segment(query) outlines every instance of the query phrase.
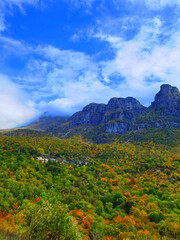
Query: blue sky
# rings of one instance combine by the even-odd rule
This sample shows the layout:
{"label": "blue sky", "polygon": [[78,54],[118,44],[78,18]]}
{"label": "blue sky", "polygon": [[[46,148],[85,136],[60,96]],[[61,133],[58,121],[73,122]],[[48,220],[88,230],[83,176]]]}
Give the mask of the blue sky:
{"label": "blue sky", "polygon": [[150,105],[159,89],[160,85],[166,83],[180,88],[180,0],[73,0],[0,0],[0,128],[11,128],[22,124],[46,111],[55,115],[69,115],[81,109],[90,102],[107,103],[111,97],[124,97],[133,96],[146,106]]}

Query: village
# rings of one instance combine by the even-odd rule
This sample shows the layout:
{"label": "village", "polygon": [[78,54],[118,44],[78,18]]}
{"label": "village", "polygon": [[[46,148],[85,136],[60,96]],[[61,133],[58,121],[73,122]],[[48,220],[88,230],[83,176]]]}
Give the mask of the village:
{"label": "village", "polygon": [[[49,158],[46,156],[47,157],[43,156],[38,156],[37,159],[40,163],[46,163],[50,161],[55,162],[59,162],[60,164],[63,163],[69,163],[74,165],[79,166],[87,165],[88,163],[88,162],[84,160],[80,160],[76,161],[78,160],[75,161],[73,157],[70,161],[65,160],[67,159],[49,157]],[[87,156],[86,158],[88,158]]]}

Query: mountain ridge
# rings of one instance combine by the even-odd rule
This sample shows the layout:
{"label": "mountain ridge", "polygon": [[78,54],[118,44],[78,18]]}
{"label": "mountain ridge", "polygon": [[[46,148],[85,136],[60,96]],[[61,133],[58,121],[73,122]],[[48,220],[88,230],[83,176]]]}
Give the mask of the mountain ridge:
{"label": "mountain ridge", "polygon": [[156,95],[154,100],[149,107],[143,106],[139,101],[132,97],[122,98],[111,98],[107,104],[101,104],[91,103],[84,107],[82,111],[77,112],[68,119],[69,123],[65,127],[70,129],[78,126],[89,125],[93,127],[100,125],[102,125],[102,131],[108,133],[119,133],[123,134],[130,130],[137,130],[152,127],[171,127],[180,128],[180,93],[177,88],[167,84],[161,85],[160,91]]}
{"label": "mountain ridge", "polygon": [[122,135],[128,132],[133,132],[133,134],[137,132],[149,129],[167,129],[169,128],[180,129],[180,92],[177,88],[167,84],[163,84],[160,88],[160,90],[155,96],[154,100],[148,108],[144,106],[136,99],[132,97],[122,98],[111,98],[107,104],[99,103],[91,103],[87,105],[80,111],[75,113],[70,117],[52,117],[42,116],[27,127],[28,129],[41,130],[61,138],[68,138],[77,135],[81,135],[88,139],[94,139],[98,141],[103,135],[103,138],[110,138],[110,136],[118,134]]}

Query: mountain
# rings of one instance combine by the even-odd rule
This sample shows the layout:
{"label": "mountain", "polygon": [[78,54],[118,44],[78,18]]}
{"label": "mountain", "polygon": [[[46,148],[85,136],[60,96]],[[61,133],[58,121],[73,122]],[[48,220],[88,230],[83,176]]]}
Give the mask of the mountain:
{"label": "mountain", "polygon": [[100,104],[92,103],[88,105],[81,111],[76,113],[69,119],[71,122],[71,126],[78,126],[84,124],[90,124],[95,125],[104,124],[116,119],[129,122],[130,121],[131,121],[137,116],[144,110],[146,109],[145,107],[140,104],[137,100],[131,97],[127,97],[129,98],[111,98],[107,105],[105,104]]}
{"label": "mountain", "polygon": [[[0,135],[11,136],[19,136],[23,137],[27,136],[34,137],[40,136],[38,137],[49,136],[55,132],[56,128],[58,128],[64,123],[66,123],[69,117],[65,117],[63,116],[59,117],[55,117],[48,115],[46,114],[48,113],[44,113],[42,116],[31,123],[27,126],[20,127],[18,128],[6,129],[0,130]],[[52,132],[51,130],[52,128]]]}
{"label": "mountain", "polygon": [[180,93],[178,89],[178,88],[170,86],[171,85],[165,84],[163,86],[162,84],[160,91],[156,94],[154,102],[152,102],[150,107],[149,108],[154,110],[157,111],[161,111],[161,114],[165,116],[171,116],[180,117]]}
{"label": "mountain", "polygon": [[[28,128],[33,129],[44,130],[55,135],[62,137],[69,137],[80,134],[89,139],[97,141],[101,138],[104,143],[105,139],[111,139],[116,134],[123,134],[130,132],[136,133],[140,131],[155,129],[166,129],[171,128],[180,129],[180,92],[177,88],[167,84],[163,84],[160,88],[160,90],[155,96],[154,100],[149,107],[143,106],[139,101],[132,97],[122,98],[113,98],[106,104],[91,103],[83,108],[82,111],[77,112],[68,118],[56,117],[57,118],[43,116],[28,126]],[[169,131],[163,131],[166,133]]]}
{"label": "mountain", "polygon": [[61,130],[73,129],[81,127],[88,128],[93,128],[99,126],[102,132],[109,133],[118,133],[123,134],[128,131],[144,129],[153,127],[157,128],[162,127],[171,127],[180,128],[180,93],[178,89],[169,85],[165,84],[161,86],[160,91],[156,94],[155,99],[149,107],[147,108],[140,104],[140,102],[134,98],[130,97],[124,98],[113,98],[106,104],[100,104],[92,103],[83,108],[83,110],[74,114],[71,118],[67,119],[69,123]]}
{"label": "mountain", "polygon": [[58,126],[59,126],[64,123],[67,122],[67,121],[69,117],[61,117],[63,116],[55,117],[47,115],[46,114],[45,112],[40,118],[34,121],[26,127],[28,128],[28,129],[44,131],[48,131],[49,133],[49,128],[53,128],[53,129],[57,127]]}
{"label": "mountain", "polygon": [[[71,123],[66,127],[73,128],[77,126],[88,125],[86,124],[91,125],[91,127],[100,125],[102,126],[102,130],[103,132],[112,133],[119,133],[123,134],[127,131],[129,130],[130,124],[131,121],[145,110],[147,108],[142,105],[136,99],[131,97],[126,97],[128,98],[114,98],[110,99],[107,105],[105,104],[100,104],[92,103],[88,105],[81,111],[76,113],[69,119]],[[114,121],[116,122],[111,122]]]}
{"label": "mountain", "polygon": [[141,129],[153,127],[158,128],[176,128],[180,129],[180,93],[178,89],[167,84],[163,84],[165,85],[162,85],[159,92],[155,95],[155,99],[147,109],[147,110],[142,113],[142,114],[138,116],[132,124],[132,129]]}

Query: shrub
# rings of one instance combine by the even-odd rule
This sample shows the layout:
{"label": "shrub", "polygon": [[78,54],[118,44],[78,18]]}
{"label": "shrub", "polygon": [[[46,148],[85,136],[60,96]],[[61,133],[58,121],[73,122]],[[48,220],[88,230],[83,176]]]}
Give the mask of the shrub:
{"label": "shrub", "polygon": [[76,227],[76,223],[74,219],[68,214],[66,207],[61,204],[62,203],[51,204],[45,201],[43,205],[40,209],[34,216],[32,219],[30,226],[29,233],[29,239],[38,240],[40,239],[45,240],[55,239],[62,240],[77,240],[81,239],[78,231]]}
{"label": "shrub", "polygon": [[151,222],[155,222],[156,224],[160,222],[162,220],[164,220],[164,217],[162,213],[152,212],[154,213],[149,214],[148,218],[149,218]]}

